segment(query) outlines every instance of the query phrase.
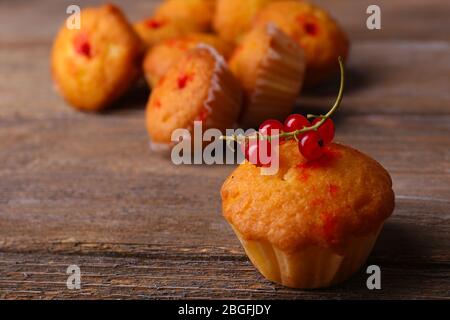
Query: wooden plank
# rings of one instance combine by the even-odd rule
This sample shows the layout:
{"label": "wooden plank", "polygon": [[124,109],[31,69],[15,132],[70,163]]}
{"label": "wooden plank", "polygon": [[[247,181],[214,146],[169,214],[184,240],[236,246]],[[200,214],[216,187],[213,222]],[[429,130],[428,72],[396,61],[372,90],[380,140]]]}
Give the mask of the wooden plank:
{"label": "wooden plank", "polygon": [[[447,21],[450,14],[450,9],[446,1],[440,0],[430,0],[426,1],[416,0],[395,0],[397,1],[383,0],[374,1],[368,0],[360,0],[356,1],[352,0],[335,1],[323,0],[315,0],[310,2],[312,2],[320,5],[328,10],[342,25],[350,34],[351,39],[361,41],[388,39],[395,41],[408,40],[423,40],[428,41],[432,39],[449,41],[450,37],[450,27]],[[374,4],[379,6],[381,10],[381,15],[382,29],[379,31],[371,31],[366,28],[366,21],[368,16],[365,12],[369,6]]]}
{"label": "wooden plank", "polygon": [[[0,275],[0,298],[27,298],[31,297],[84,299],[89,298],[149,298],[153,299],[194,298],[219,298],[242,299],[256,298],[275,299],[313,299],[318,297],[331,299],[348,298],[432,298],[448,296],[448,289],[450,276],[448,259],[439,254],[418,258],[415,251],[412,257],[389,249],[392,245],[391,241],[399,242],[398,234],[400,225],[403,236],[407,229],[403,223],[395,228],[393,224],[385,232],[380,241],[390,242],[386,249],[371,257],[368,263],[382,266],[383,292],[369,292],[365,286],[367,276],[362,271],[343,285],[334,288],[323,290],[305,291],[288,289],[268,282],[257,273],[242,253],[215,247],[177,247],[126,245],[118,253],[114,244],[78,244],[78,251],[68,247],[70,254],[54,254],[0,253],[0,267],[3,271]],[[82,290],[73,292],[67,289],[65,285],[67,278],[65,271],[70,264],[78,264],[82,271]],[[416,236],[414,230],[410,230],[413,237],[400,239],[407,249]],[[87,248],[88,256],[78,254]]]}

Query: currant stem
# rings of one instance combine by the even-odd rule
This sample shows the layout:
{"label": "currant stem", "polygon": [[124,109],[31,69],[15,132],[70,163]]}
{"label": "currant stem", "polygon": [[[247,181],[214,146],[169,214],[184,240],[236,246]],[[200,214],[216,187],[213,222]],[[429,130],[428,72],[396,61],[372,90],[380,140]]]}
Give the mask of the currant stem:
{"label": "currant stem", "polygon": [[333,107],[329,110],[327,114],[318,116],[314,115],[308,115],[308,118],[321,118],[321,120],[314,125],[310,127],[306,127],[302,129],[291,132],[284,132],[278,135],[268,136],[261,136],[258,131],[254,136],[235,135],[229,136],[223,136],[219,138],[222,140],[231,141],[235,141],[239,142],[252,139],[270,140],[277,139],[297,139],[297,136],[307,132],[313,131],[317,131],[336,111],[340,106],[342,102],[345,86],[345,69],[343,59],[344,58],[340,57],[338,59],[340,67],[340,86],[338,95]]}

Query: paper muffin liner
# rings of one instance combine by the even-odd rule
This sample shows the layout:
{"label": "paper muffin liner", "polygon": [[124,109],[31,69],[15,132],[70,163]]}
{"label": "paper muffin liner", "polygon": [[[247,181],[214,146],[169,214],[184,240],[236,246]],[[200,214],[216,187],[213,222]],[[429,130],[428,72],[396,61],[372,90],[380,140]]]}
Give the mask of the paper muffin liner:
{"label": "paper muffin liner", "polygon": [[288,287],[302,289],[311,289],[327,287],[343,282],[360,269],[365,263],[374,245],[383,226],[382,224],[374,233],[361,237],[355,237],[350,240],[342,253],[336,253],[331,250],[317,246],[311,246],[294,253],[287,253],[273,245],[267,241],[262,241],[246,240],[240,232],[234,227],[232,227],[252,263],[264,277],[271,281]]}
{"label": "paper muffin liner", "polygon": [[204,103],[203,109],[207,114],[203,123],[203,128],[216,128],[222,131],[226,129],[235,127],[241,111],[243,96],[242,88],[228,67],[224,59],[213,46],[205,44],[200,44],[195,48],[202,48],[208,50],[214,58],[216,62],[207,98]]}
{"label": "paper muffin liner", "polygon": [[296,99],[302,87],[306,67],[306,63],[303,50],[289,37],[280,30],[273,24],[267,24],[266,31],[270,39],[270,43],[267,54],[260,66],[255,88],[247,98],[246,107],[241,118],[241,123],[246,127],[252,127],[259,126],[263,121],[273,118],[281,120],[285,119],[292,111],[295,105]]}
{"label": "paper muffin liner", "polygon": [[[214,128],[223,132],[228,128],[232,129],[236,127],[238,118],[241,112],[243,97],[243,93],[242,88],[229,69],[223,57],[212,46],[201,43],[195,47],[208,50],[215,60],[215,65],[208,93],[203,105],[202,110],[198,117],[195,121],[203,121],[202,127],[203,131]],[[157,143],[150,140],[150,148],[153,152],[164,153],[170,153],[171,148],[178,143]],[[183,139],[188,140],[193,138],[194,126],[193,122],[187,129],[192,135],[183,137]],[[205,146],[210,142],[204,142]]]}

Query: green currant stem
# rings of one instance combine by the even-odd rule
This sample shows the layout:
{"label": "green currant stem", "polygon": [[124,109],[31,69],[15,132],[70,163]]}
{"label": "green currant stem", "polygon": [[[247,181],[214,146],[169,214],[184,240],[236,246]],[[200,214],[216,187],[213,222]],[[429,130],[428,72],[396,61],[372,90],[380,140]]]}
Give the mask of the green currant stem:
{"label": "green currant stem", "polygon": [[236,142],[244,141],[247,139],[258,139],[258,138],[262,140],[266,139],[270,140],[277,139],[297,139],[297,136],[311,131],[317,131],[336,111],[340,106],[342,102],[345,86],[345,72],[344,63],[342,57],[339,57],[338,61],[340,66],[340,87],[339,91],[338,96],[333,106],[327,114],[319,116],[313,115],[308,115],[308,118],[320,118],[321,120],[314,125],[310,127],[306,127],[302,129],[291,132],[284,132],[278,135],[270,136],[261,136],[258,132],[253,136],[234,135],[232,136],[223,136],[219,139],[230,141],[238,141]]}

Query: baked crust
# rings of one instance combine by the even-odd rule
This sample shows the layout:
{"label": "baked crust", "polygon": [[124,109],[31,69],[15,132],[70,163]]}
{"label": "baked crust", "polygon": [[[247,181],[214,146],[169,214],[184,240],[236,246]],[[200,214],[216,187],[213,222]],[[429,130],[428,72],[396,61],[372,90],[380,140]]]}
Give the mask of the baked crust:
{"label": "baked crust", "polygon": [[181,37],[177,37],[161,42],[148,51],[145,57],[143,65],[144,73],[148,83],[152,86],[156,86],[160,78],[165,75],[171,66],[173,64],[179,61],[187,51],[194,48],[198,45],[202,43],[212,46],[214,48],[226,59],[230,56],[233,46],[215,35],[203,33],[196,33]]}
{"label": "baked crust", "polygon": [[182,21],[174,20],[166,18],[162,18],[153,16],[149,18],[144,19],[137,22],[133,25],[134,29],[146,47],[146,49],[149,49],[161,42],[170,39],[186,35],[192,32],[197,32],[198,30],[193,24]]}
{"label": "baked crust", "polygon": [[169,18],[173,20],[185,21],[193,24],[198,31],[210,31],[215,10],[216,0],[165,0],[157,9],[155,15],[162,18]]}
{"label": "baked crust", "polygon": [[246,32],[250,30],[254,19],[257,13],[265,6],[269,3],[280,0],[217,0],[217,7],[213,25],[216,32],[225,40],[231,42],[240,42],[241,38]]}

